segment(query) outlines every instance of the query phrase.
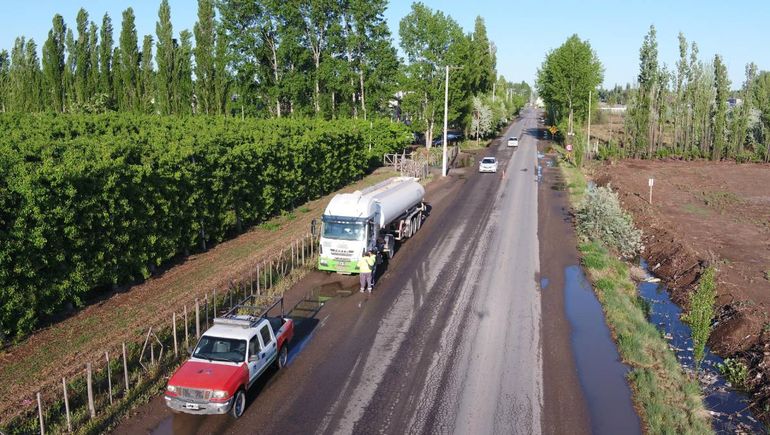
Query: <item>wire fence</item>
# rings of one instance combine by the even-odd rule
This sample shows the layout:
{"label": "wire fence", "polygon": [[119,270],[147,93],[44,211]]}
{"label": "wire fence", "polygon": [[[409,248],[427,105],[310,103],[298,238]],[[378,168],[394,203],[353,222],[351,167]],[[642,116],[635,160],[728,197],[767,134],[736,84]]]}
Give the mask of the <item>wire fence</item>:
{"label": "wire fence", "polygon": [[0,432],[5,434],[58,433],[100,433],[124,413],[135,400],[151,395],[165,382],[166,376],[186,358],[188,350],[213,322],[216,316],[227,311],[243,299],[252,296],[265,304],[282,294],[313,266],[317,259],[318,233],[312,231],[281,249],[278,253],[252,265],[246,276],[230,282],[227,288],[207,292],[193,304],[177,307],[163,327],[150,327],[135,341],[122,343],[118,348],[105,349],[102,359],[81,362],[83,369],[78,375],[51,380],[46,388],[35,393],[34,397],[25,401],[16,416],[12,417]]}

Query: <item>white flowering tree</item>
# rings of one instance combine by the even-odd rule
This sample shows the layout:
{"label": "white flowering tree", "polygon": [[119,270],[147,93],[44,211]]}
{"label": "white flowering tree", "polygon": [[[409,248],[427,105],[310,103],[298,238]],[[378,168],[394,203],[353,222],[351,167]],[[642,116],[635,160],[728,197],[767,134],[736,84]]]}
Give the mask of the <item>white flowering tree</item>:
{"label": "white flowering tree", "polygon": [[475,96],[473,99],[473,116],[471,124],[471,129],[477,140],[477,146],[479,143],[481,136],[485,136],[491,133],[494,127],[493,122],[493,113],[491,108],[485,104],[481,97]]}

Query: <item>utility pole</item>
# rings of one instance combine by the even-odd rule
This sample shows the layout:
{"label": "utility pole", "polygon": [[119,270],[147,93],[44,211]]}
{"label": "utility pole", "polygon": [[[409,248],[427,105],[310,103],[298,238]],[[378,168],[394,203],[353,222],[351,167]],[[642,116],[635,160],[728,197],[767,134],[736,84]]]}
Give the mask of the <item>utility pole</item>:
{"label": "utility pole", "polygon": [[449,71],[450,67],[446,64],[445,87],[444,117],[443,140],[442,177],[447,177],[447,140],[448,118],[448,93]]}
{"label": "utility pole", "polygon": [[449,72],[450,68],[453,69],[462,69],[462,66],[456,67],[451,67],[447,64],[445,74],[445,91],[444,118],[443,141],[443,152],[442,177],[445,177],[447,174],[447,141],[448,119],[448,94]]}
{"label": "utility pole", "polygon": [[[591,120],[591,109],[592,95],[592,91],[589,91],[588,113],[587,135],[587,139],[586,150],[587,151],[591,150],[590,140]],[[589,151],[589,155],[591,154]]]}

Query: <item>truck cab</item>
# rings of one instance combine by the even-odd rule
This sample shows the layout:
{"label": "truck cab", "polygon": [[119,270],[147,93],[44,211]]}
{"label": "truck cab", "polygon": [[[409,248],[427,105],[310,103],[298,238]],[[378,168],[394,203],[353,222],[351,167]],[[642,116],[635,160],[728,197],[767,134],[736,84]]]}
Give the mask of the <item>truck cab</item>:
{"label": "truck cab", "polygon": [[249,314],[257,308],[247,303],[251,297],[222,316],[214,319],[214,325],[203,334],[188,360],[181,365],[169,380],[165,394],[165,402],[173,411],[194,414],[229,414],[238,419],[244,412],[246,405],[246,392],[272,364],[280,369],[286,366],[288,358],[288,345],[293,337],[294,325],[292,320],[283,316],[271,317],[266,313],[284,300],[279,300],[260,315]]}

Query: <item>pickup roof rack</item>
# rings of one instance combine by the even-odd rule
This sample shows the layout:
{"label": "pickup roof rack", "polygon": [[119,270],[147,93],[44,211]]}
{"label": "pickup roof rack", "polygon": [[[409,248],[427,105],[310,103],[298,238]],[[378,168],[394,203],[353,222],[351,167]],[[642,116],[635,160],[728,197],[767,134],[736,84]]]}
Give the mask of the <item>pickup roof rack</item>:
{"label": "pickup roof rack", "polygon": [[280,304],[280,317],[284,319],[283,297],[278,298],[270,305],[266,308],[262,305],[257,305],[255,296],[251,295],[246,298],[237,304],[224,314],[213,319],[213,323],[222,325],[243,327],[244,328],[252,328],[257,326],[261,319],[268,319],[267,313],[271,311]]}

